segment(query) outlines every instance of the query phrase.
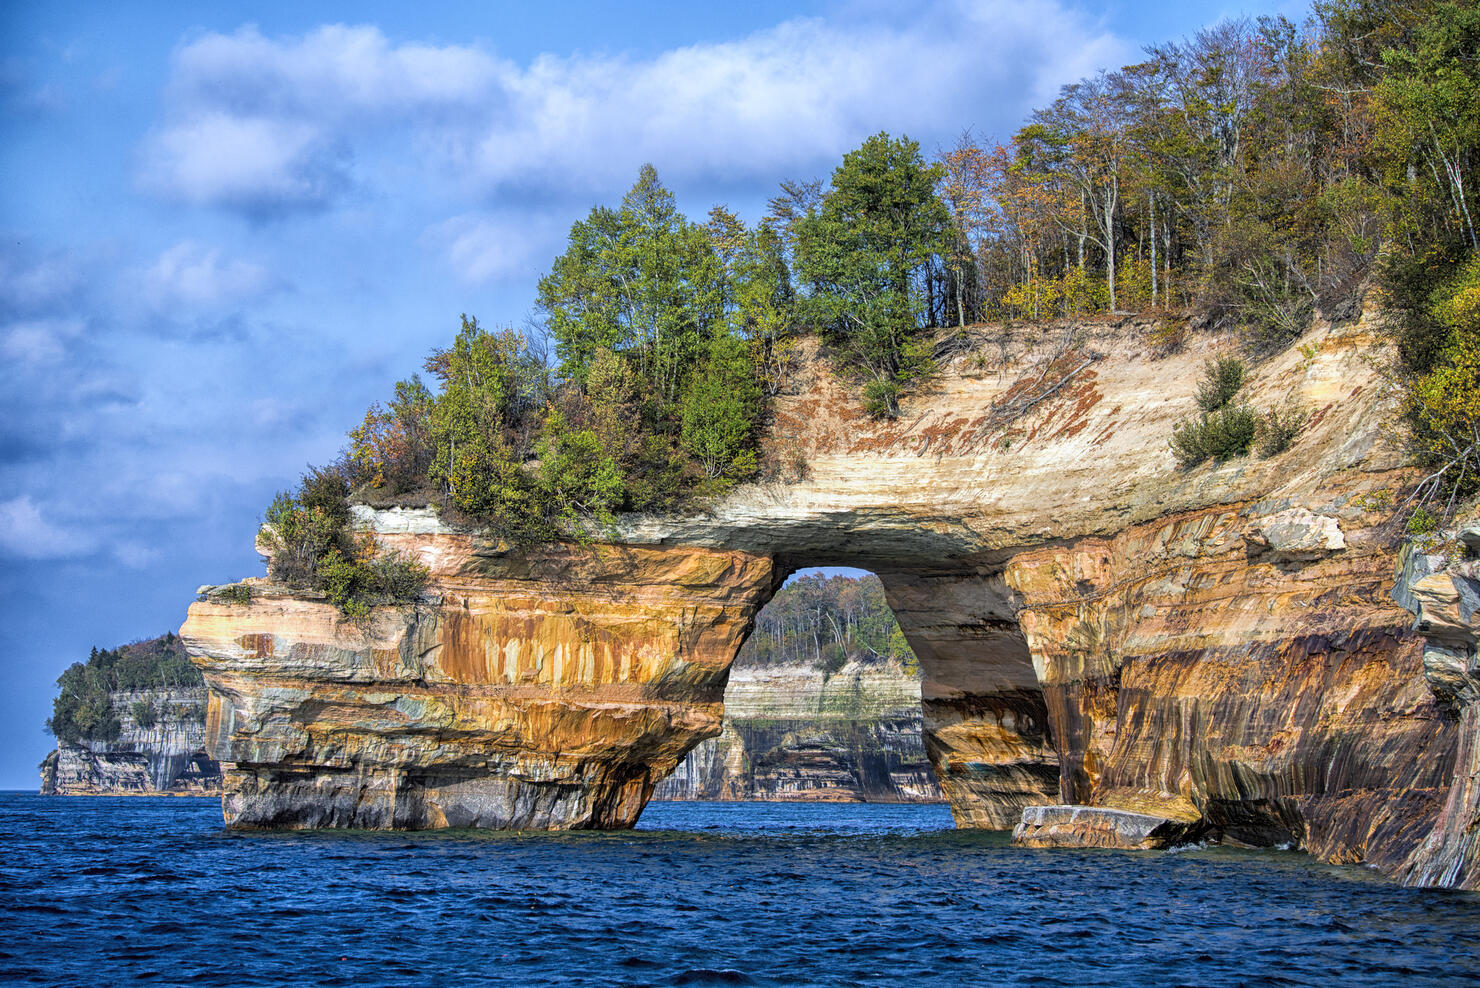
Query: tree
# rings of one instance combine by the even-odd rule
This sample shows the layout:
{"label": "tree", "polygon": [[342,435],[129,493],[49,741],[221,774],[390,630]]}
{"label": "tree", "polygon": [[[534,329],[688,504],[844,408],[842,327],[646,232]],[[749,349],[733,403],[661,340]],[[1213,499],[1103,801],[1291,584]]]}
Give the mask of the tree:
{"label": "tree", "polygon": [[1480,37],[1480,9],[1471,3],[1444,2],[1427,4],[1427,16],[1415,26],[1411,44],[1386,49],[1382,56],[1386,71],[1375,90],[1379,145],[1388,181],[1405,207],[1403,219],[1410,225],[1434,215],[1436,222],[1464,240],[1471,250],[1480,250],[1476,218],[1480,208],[1475,202],[1475,176],[1480,170]]}
{"label": "tree", "polygon": [[704,364],[691,383],[684,400],[682,415],[682,438],[684,446],[701,464],[707,478],[714,479],[723,474],[735,479],[743,479],[753,474],[757,466],[753,440],[762,400],[745,342],[736,336],[721,334],[711,340]]}
{"label": "tree", "polygon": [[[617,211],[597,206],[586,220],[572,225],[566,253],[557,258],[550,274],[540,280],[538,301],[562,361],[561,371],[579,384],[597,351],[607,349],[632,354],[638,371],[665,407],[676,403],[685,379],[705,341],[718,328],[726,306],[724,268],[714,249],[709,230],[686,221],[651,165],[645,165]],[[725,227],[732,218],[721,213],[715,222]]]}
{"label": "tree", "polygon": [[604,522],[610,522],[614,510],[620,508],[625,493],[622,476],[609,449],[605,448],[598,433],[591,428],[573,429],[565,422],[558,411],[552,411],[547,418],[539,447],[541,481],[549,501],[561,514],[573,519],[583,515],[593,516]]}
{"label": "tree", "polygon": [[922,331],[928,324],[931,305],[927,296],[932,268],[950,248],[951,215],[934,191],[942,169],[924,164],[916,142],[879,133],[843,158],[821,205],[797,222],[797,271],[810,290],[804,301],[807,316],[826,332],[845,372],[865,378],[864,403],[873,415],[897,417],[902,389],[928,372],[932,366]]}
{"label": "tree", "polygon": [[514,330],[490,333],[465,315],[452,348],[433,352],[425,366],[443,385],[430,417],[436,452],[430,470],[431,479],[440,483],[450,504],[486,522],[509,538],[524,538],[538,529],[542,512],[531,476],[523,468],[527,436],[521,429],[543,396],[543,367],[537,367],[526,340]]}
{"label": "tree", "polygon": [[731,262],[735,304],[730,321],[733,331],[748,341],[757,377],[766,397],[774,396],[784,387],[794,360],[794,341],[790,338],[796,323],[796,299],[785,257],[783,237],[770,221],[763,221],[759,227],[746,233],[742,245]]}
{"label": "tree", "polygon": [[951,294],[958,326],[965,326],[969,314],[974,317],[979,309],[976,263],[981,235],[990,225],[987,197],[992,173],[990,156],[968,132],[963,132],[954,147],[939,157],[943,171],[939,194],[952,214],[952,248],[947,260]]}
{"label": "tree", "polygon": [[386,408],[373,403],[361,425],[349,433],[351,443],[349,458],[357,481],[394,494],[415,489],[424,482],[435,451],[432,440],[432,416],[435,399],[417,374],[395,384],[395,396]]}
{"label": "tree", "polygon": [[1128,119],[1125,104],[1112,89],[1110,81],[1103,75],[1066,87],[1050,109],[1035,113],[1035,122],[1023,131],[1023,140],[1039,145],[1039,154],[1050,167],[1064,175],[1081,200],[1094,225],[1080,227],[1081,236],[1099,246],[1103,254],[1110,308],[1116,309],[1116,266],[1122,190],[1133,151],[1128,135]]}

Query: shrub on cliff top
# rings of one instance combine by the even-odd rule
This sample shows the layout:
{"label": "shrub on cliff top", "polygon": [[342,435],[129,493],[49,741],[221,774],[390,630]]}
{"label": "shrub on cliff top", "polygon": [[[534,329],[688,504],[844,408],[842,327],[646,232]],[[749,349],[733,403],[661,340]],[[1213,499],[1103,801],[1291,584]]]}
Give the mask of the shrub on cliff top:
{"label": "shrub on cliff top", "polygon": [[363,617],[376,604],[403,604],[416,600],[430,578],[426,569],[402,553],[384,551],[371,533],[354,529],[348,501],[349,486],[342,473],[332,468],[314,469],[303,476],[297,495],[280,491],[267,510],[261,537],[270,553],[269,576],[290,586],[323,590],[334,605],[349,617]]}

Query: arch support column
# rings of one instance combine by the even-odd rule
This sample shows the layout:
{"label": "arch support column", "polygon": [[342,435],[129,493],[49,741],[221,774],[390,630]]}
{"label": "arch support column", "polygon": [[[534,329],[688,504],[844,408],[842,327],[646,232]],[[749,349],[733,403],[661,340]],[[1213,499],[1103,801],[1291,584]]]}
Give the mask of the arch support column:
{"label": "arch support column", "polygon": [[1044,699],[1028,649],[1013,612],[1013,596],[1000,574],[920,574],[880,571],[888,601],[921,665],[925,744],[940,787],[949,802],[957,827],[1011,829],[1020,821],[1023,807],[1060,802],[1060,768]]}

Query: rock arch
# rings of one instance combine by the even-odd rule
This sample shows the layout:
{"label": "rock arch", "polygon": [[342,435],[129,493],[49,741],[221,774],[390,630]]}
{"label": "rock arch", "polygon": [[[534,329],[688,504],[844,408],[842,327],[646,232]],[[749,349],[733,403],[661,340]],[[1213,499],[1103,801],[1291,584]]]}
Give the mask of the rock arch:
{"label": "rock arch", "polygon": [[[1406,470],[1382,438],[1391,415],[1365,324],[1317,327],[1293,350],[1258,367],[1246,395],[1265,408],[1295,402],[1310,416],[1300,442],[1280,456],[1177,471],[1165,444],[1173,422],[1192,412],[1192,390],[1215,340],[1164,356],[1146,351],[1147,326],[1106,321],[1045,330],[974,329],[929,393],[895,423],[870,423],[815,360],[777,408],[767,453],[795,478],[741,489],[700,516],[626,518],[600,542],[515,550],[440,524],[429,510],[358,511],[384,542],[419,555],[433,570],[435,599],[349,624],[326,602],[257,580],[245,606],[206,589],[181,631],[212,689],[207,736],[226,773],[225,817],[232,826],[615,827],[633,824],[655,785],[700,739],[718,733],[726,673],[758,610],[795,567],[844,564],[874,571],[922,665],[927,746],[959,826],[1012,827],[1028,805],[1067,803],[1143,812],[1248,843],[1298,842],[1330,860],[1366,860],[1393,874],[1411,873],[1418,846],[1452,821],[1462,726],[1456,709],[1427,688],[1423,638],[1391,595],[1399,545],[1379,492],[1402,485]],[[1479,882],[1472,848],[1444,852],[1464,859],[1451,884]]]}

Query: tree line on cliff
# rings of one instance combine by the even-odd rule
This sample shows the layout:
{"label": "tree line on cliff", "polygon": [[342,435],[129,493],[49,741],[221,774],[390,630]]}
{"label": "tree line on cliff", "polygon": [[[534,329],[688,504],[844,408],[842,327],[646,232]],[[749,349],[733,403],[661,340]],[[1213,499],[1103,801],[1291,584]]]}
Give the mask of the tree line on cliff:
{"label": "tree line on cliff", "polygon": [[[1004,143],[964,137],[929,163],[916,142],[879,133],[845,156],[828,181],[786,181],[754,227],[719,205],[700,224],[687,218],[649,165],[616,207],[598,206],[571,227],[566,248],[538,284],[539,332],[491,331],[465,316],[451,346],[432,352],[419,374],[397,383],[391,400],[368,410],[336,472],[368,502],[431,501],[512,541],[543,541],[598,527],[620,512],[670,512],[756,477],[785,476],[794,465],[767,461],[758,441],[770,399],[786,388],[799,332],[815,332],[870,414],[894,417],[907,390],[932,373],[931,344],[939,328],[992,318],[1040,319],[1148,309],[1242,328],[1250,359],[1296,340],[1319,309],[1336,318],[1355,313],[1374,274],[1395,346],[1415,452],[1435,470],[1421,497],[1472,491],[1480,461],[1480,251],[1473,198],[1480,146],[1480,9],[1462,0],[1319,0],[1304,26],[1280,18],[1228,21],[1179,42],[1149,47],[1142,61],[1071,84]],[[350,585],[376,587],[369,556],[336,536],[301,557],[297,580],[324,585],[323,569],[351,566]],[[276,501],[276,516],[313,532],[317,524],[302,492]],[[1234,448],[1249,429],[1236,408],[1225,416]]]}
{"label": "tree line on cliff", "polygon": [[796,665],[821,669],[829,676],[851,661],[869,665],[897,664],[909,675],[918,674],[918,662],[886,601],[881,581],[871,574],[860,578],[816,573],[795,577],[783,586],[757,616],[754,630],[735,659],[737,667],[762,667],[778,665]]}
{"label": "tree line on cliff", "polygon": [[[162,636],[107,649],[93,648],[86,662],[75,662],[57,679],[58,693],[53,702],[53,713],[44,726],[59,741],[74,743],[115,741],[123,728],[114,701],[114,694],[201,686],[204,682],[200,671],[191,663],[181,639],[171,631]],[[132,712],[139,725],[146,728],[153,726],[160,710],[146,698],[134,702]],[[192,710],[191,715],[202,716],[204,711]]]}

